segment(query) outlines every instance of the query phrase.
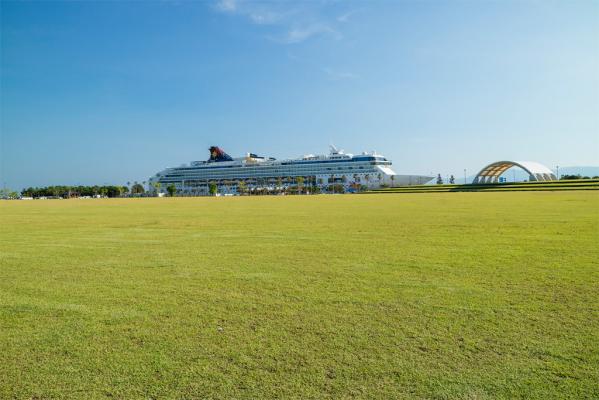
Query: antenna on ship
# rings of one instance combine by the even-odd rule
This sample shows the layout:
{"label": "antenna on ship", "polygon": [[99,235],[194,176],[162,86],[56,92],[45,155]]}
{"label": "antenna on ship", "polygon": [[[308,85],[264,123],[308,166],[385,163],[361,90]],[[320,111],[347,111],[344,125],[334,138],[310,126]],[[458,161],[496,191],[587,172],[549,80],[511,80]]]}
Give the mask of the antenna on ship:
{"label": "antenna on ship", "polygon": [[336,146],[331,143],[330,146],[329,144],[331,154],[337,154],[338,152],[338,148],[337,150]]}

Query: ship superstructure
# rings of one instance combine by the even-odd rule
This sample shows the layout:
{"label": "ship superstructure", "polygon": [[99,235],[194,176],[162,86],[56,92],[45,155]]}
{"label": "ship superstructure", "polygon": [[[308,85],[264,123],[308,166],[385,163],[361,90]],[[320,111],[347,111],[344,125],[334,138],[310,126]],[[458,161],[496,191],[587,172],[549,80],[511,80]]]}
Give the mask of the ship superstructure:
{"label": "ship superstructure", "polygon": [[305,192],[316,191],[323,192],[356,191],[384,186],[396,186],[404,184],[420,184],[428,182],[432,177],[416,175],[397,175],[393,170],[391,161],[376,152],[365,152],[358,155],[349,154],[331,145],[329,155],[316,155],[310,154],[294,159],[279,160],[250,153],[243,157],[233,158],[216,146],[210,147],[210,158],[206,161],[193,161],[188,165],[164,169],[149,180],[151,191],[166,192],[168,186],[174,185],[179,194],[190,195],[207,195],[212,187],[216,187],[218,194],[236,194],[255,191],[278,192],[286,190],[301,190]]}

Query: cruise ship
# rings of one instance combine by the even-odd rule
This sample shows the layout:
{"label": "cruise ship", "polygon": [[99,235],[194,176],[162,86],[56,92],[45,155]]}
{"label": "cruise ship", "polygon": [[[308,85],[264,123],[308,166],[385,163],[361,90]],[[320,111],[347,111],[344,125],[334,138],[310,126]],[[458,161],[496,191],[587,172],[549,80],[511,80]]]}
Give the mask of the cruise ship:
{"label": "cruise ship", "polygon": [[210,147],[210,158],[205,161],[193,161],[186,165],[165,169],[149,179],[149,189],[153,192],[165,193],[170,185],[174,185],[179,195],[208,195],[211,187],[219,194],[231,195],[256,192],[265,193],[282,193],[300,191],[304,193],[327,192],[354,192],[388,186],[423,184],[429,181],[434,177],[419,175],[397,175],[392,168],[392,162],[376,152],[364,152],[357,155],[349,154],[331,145],[329,155],[316,155],[310,154],[294,159],[278,160],[274,158],[261,156],[249,152],[243,157],[233,158],[217,146]]}

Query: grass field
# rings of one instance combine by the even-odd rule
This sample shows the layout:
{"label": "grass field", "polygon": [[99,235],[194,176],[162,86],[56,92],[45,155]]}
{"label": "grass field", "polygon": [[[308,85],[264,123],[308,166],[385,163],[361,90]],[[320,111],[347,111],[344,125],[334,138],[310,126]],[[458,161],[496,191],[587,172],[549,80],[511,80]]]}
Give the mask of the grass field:
{"label": "grass field", "polygon": [[599,398],[599,191],[565,192],[455,193],[267,197],[17,201],[0,201],[0,399],[107,398],[281,398],[353,398],[508,399]]}
{"label": "grass field", "polygon": [[436,184],[422,185],[400,186],[385,188],[373,189],[365,193],[393,194],[404,193],[408,194],[442,192],[484,192],[527,191],[562,191],[585,190],[599,190],[599,179],[580,179],[576,180],[542,181],[480,184]]}

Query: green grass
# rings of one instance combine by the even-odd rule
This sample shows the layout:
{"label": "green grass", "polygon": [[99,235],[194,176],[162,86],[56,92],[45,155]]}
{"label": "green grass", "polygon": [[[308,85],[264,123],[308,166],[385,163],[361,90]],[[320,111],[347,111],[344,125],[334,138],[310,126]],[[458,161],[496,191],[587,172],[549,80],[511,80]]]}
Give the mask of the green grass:
{"label": "green grass", "polygon": [[465,192],[475,192],[522,191],[553,191],[576,190],[599,190],[599,179],[587,179],[583,180],[565,180],[541,182],[536,181],[532,182],[503,183],[487,184],[454,184],[432,185],[421,185],[401,186],[386,188],[374,189],[363,193],[402,193]]}
{"label": "green grass", "polygon": [[564,192],[433,193],[416,196],[374,195],[31,201],[0,202],[0,399],[108,398],[279,398],[532,399],[599,398],[599,191]]}

